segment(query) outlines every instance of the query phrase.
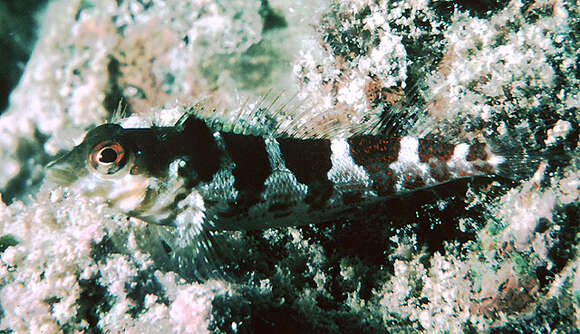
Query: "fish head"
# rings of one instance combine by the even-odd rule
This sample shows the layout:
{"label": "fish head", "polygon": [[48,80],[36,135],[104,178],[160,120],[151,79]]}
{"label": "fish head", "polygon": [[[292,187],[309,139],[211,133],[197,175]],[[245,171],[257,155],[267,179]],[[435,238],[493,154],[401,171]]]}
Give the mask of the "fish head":
{"label": "fish head", "polygon": [[129,213],[137,209],[142,203],[146,196],[148,187],[152,181],[143,165],[143,160],[137,144],[131,136],[127,136],[123,128],[116,124],[103,124],[88,132],[81,143],[63,156],[52,162],[47,166],[46,173],[48,181],[59,185],[73,187],[85,195],[103,199],[111,206],[119,208],[121,212]]}

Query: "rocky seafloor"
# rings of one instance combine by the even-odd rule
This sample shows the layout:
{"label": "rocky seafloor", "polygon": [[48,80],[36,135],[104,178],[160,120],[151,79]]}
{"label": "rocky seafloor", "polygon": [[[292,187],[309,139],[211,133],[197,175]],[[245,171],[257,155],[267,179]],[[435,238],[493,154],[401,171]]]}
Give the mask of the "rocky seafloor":
{"label": "rocky seafloor", "polygon": [[[0,333],[204,333],[286,332],[290,333],[479,332],[506,333],[579,333],[580,321],[580,261],[578,255],[580,217],[579,86],[580,7],[573,1],[365,1],[230,1],[62,0],[49,3],[39,29],[39,39],[5,113],[0,116]],[[450,142],[488,141],[512,161],[503,179],[465,180],[391,199],[392,215],[369,225],[339,219],[333,224],[220,233],[222,272],[202,280],[192,278],[176,259],[153,241],[162,229],[119,214],[91,198],[44,182],[44,165],[79,141],[86,130],[110,119],[120,102],[131,115],[162,115],[201,102],[221,116],[264,97],[266,106],[280,94],[280,107],[266,108],[271,117],[291,121],[287,131],[301,136],[371,127],[386,109],[408,133]]]}

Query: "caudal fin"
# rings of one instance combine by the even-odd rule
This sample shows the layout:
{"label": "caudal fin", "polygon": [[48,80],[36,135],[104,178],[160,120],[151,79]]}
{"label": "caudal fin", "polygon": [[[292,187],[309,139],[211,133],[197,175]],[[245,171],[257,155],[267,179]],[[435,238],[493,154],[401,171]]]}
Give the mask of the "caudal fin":
{"label": "caudal fin", "polygon": [[532,131],[528,129],[509,129],[501,136],[491,140],[490,146],[492,151],[505,159],[498,166],[498,175],[515,180],[529,179],[537,170],[539,165],[543,163],[547,165],[546,173],[555,173],[572,163],[580,158],[579,146],[580,130],[577,122],[561,120],[555,123],[541,128],[537,128]]}

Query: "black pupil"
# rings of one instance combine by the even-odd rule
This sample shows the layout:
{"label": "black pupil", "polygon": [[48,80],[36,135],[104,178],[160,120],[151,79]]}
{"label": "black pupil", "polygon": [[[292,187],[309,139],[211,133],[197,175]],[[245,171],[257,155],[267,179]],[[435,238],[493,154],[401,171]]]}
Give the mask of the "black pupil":
{"label": "black pupil", "polygon": [[111,148],[106,148],[102,150],[99,159],[99,161],[103,163],[110,163],[116,161],[117,157],[117,155],[116,151]]}

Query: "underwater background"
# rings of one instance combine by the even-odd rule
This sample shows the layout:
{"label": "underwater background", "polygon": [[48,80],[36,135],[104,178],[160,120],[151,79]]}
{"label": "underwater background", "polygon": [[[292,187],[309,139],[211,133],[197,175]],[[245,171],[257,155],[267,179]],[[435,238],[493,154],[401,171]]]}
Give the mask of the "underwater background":
{"label": "underwater background", "polygon": [[[580,262],[578,255],[580,217],[579,90],[580,8],[575,1],[401,1],[338,0],[296,1],[60,0],[45,2],[4,2],[0,4],[0,94],[0,313],[0,332],[179,333],[255,333],[275,331],[291,333],[478,332],[509,333],[580,332]],[[272,100],[279,94],[286,107],[268,109],[272,118],[295,120],[297,134],[310,137],[328,131],[329,126],[347,129],[371,126],[385,109],[404,123],[409,110],[421,116],[407,128],[410,134],[453,143],[481,140],[500,145],[507,155],[536,172],[510,183],[503,180],[466,180],[391,200],[392,215],[370,226],[339,220],[332,224],[238,232],[221,232],[223,272],[200,282],[185,274],[179,260],[154,245],[158,228],[121,215],[88,197],[44,182],[44,165],[76,144],[86,131],[110,119],[121,101],[128,114],[162,118],[201,101],[221,116],[251,101]]]}

